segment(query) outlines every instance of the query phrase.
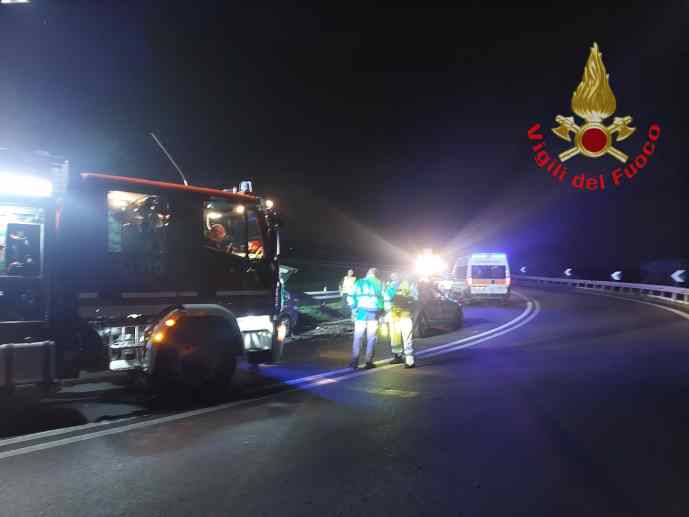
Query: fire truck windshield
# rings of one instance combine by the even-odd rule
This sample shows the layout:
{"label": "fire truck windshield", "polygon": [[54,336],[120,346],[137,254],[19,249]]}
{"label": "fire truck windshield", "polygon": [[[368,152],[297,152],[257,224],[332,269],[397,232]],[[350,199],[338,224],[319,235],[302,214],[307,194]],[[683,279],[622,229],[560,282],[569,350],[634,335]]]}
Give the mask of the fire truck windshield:
{"label": "fire truck windshield", "polygon": [[247,257],[251,260],[259,260],[263,258],[264,252],[263,240],[257,214],[255,207],[234,203],[221,199],[215,199],[206,203],[204,213],[205,235],[208,246],[234,256]]}
{"label": "fire truck windshield", "polygon": [[42,208],[6,203],[0,203],[0,276],[37,276],[41,275],[42,259],[42,242],[44,222],[44,212]]}

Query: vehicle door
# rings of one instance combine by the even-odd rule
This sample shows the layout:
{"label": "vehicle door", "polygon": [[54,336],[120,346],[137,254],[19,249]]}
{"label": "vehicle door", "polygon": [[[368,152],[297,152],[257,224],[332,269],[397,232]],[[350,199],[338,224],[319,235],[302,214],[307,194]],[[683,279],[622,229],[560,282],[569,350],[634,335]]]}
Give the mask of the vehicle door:
{"label": "vehicle door", "polygon": [[238,199],[210,197],[203,201],[202,213],[199,221],[202,225],[203,261],[206,277],[205,288],[209,295],[213,295],[237,315],[255,311],[259,314],[271,314],[280,301],[275,298],[279,295],[277,267],[270,261],[272,251],[266,239],[266,229],[262,217],[255,204]]}
{"label": "vehicle door", "polygon": [[45,249],[48,238],[47,231],[47,218],[52,220],[48,208],[37,202],[0,199],[0,321],[47,321],[47,305],[48,299],[46,274]]}

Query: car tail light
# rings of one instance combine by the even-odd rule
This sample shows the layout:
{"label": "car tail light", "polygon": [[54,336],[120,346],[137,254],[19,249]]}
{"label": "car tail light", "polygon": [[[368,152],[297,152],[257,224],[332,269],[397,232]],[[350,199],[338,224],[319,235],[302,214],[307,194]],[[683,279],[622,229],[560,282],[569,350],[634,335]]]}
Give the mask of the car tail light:
{"label": "car tail light", "polygon": [[509,286],[511,285],[511,278],[509,277],[507,277],[505,283],[506,281],[506,285]]}
{"label": "car tail light", "polygon": [[473,279],[470,277],[468,277],[467,279],[467,283],[470,287],[473,283]]}

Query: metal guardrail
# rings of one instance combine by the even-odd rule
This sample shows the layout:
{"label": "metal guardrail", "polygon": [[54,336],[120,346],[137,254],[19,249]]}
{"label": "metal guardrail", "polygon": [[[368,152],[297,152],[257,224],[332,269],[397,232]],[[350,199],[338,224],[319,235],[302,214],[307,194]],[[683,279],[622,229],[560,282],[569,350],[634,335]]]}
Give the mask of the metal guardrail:
{"label": "metal guardrail", "polygon": [[303,293],[316,300],[325,300],[338,299],[342,296],[339,291],[311,291]]}
{"label": "metal guardrail", "polygon": [[354,268],[363,272],[371,267],[376,267],[380,272],[381,270],[394,271],[404,269],[405,265],[401,264],[396,265],[388,264],[381,264],[373,262],[356,262],[340,261],[320,259],[314,259],[291,257],[282,257],[280,262],[286,265],[296,264],[299,265],[305,264],[336,268],[343,271],[343,275],[348,268]]}
{"label": "metal guardrail", "polygon": [[683,288],[663,285],[616,282],[579,279],[567,279],[547,277],[526,276],[520,275],[512,278],[517,282],[522,281],[530,281],[538,284],[555,285],[563,285],[581,288],[617,292],[623,294],[629,294],[646,297],[657,298],[687,305],[689,305],[689,288]]}

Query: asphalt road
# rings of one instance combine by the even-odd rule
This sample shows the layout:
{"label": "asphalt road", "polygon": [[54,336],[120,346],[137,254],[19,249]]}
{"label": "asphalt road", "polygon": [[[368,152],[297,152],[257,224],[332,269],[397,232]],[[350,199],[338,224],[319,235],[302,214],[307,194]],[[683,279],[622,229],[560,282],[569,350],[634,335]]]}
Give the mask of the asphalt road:
{"label": "asphalt road", "polygon": [[348,373],[339,370],[348,357],[347,342],[300,343],[291,349],[284,364],[261,372],[243,372],[239,391],[220,403],[168,408],[145,407],[125,420],[0,441],[0,509],[3,516],[190,515],[297,516],[348,515],[689,515],[689,319],[654,306],[572,291],[519,289],[532,301],[508,307],[471,307],[467,312],[467,328],[460,333],[425,341],[417,370],[385,365],[369,372]]}

